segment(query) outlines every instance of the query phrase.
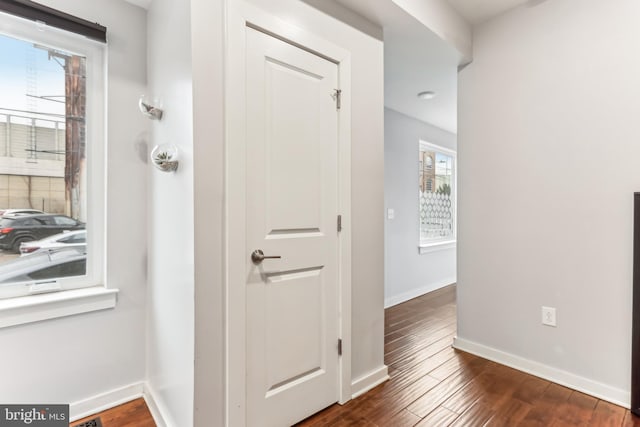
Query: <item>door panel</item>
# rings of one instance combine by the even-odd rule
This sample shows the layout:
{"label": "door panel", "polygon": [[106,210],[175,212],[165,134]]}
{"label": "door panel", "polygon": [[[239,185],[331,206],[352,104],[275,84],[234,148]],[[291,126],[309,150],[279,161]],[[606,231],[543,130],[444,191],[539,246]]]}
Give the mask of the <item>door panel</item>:
{"label": "door panel", "polygon": [[[338,86],[337,65],[311,53],[253,29],[247,28],[247,101],[246,213],[247,251],[246,275],[247,375],[247,421],[249,426],[286,426],[298,421],[337,401],[338,397],[338,234],[336,228],[337,209],[338,115],[332,93]],[[249,256],[256,249],[263,249],[265,256],[278,255],[279,259],[266,259],[256,266]]]}
{"label": "door panel", "polygon": [[[268,369],[267,385],[270,393],[278,392],[280,388],[290,386],[292,382],[297,381],[322,370],[323,325],[322,312],[323,282],[320,269],[314,269],[309,271],[278,274],[267,278],[265,308],[266,330],[266,365]],[[290,340],[292,336],[297,338],[295,345],[291,345]]]}
{"label": "door panel", "polygon": [[[321,114],[321,109],[317,102],[323,87],[322,77],[272,60],[266,60],[266,84],[267,126],[266,133],[269,138],[267,142],[267,196],[270,200],[267,215],[268,232],[285,232],[289,233],[301,230],[320,230],[321,177],[320,164],[309,159],[316,159],[320,154],[320,123],[315,118]],[[297,96],[282,96],[293,92]]]}

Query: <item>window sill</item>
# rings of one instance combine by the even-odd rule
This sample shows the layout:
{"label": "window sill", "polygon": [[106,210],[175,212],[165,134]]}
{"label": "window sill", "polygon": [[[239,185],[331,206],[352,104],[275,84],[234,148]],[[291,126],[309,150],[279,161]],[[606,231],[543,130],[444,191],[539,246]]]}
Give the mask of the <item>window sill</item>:
{"label": "window sill", "polygon": [[116,307],[118,289],[107,289],[103,287],[92,287],[81,289],[72,290],[0,300],[0,328],[2,328],[56,318],[112,308]]}
{"label": "window sill", "polygon": [[443,241],[445,242],[440,242],[424,244],[420,244],[418,250],[419,248],[419,254],[423,254],[430,253],[438,251],[451,249],[455,249],[457,242],[455,241]]}

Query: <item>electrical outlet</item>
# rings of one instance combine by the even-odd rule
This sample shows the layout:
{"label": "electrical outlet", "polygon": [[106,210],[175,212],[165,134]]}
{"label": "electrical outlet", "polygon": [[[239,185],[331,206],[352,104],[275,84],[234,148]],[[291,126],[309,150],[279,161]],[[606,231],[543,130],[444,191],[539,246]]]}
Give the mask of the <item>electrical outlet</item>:
{"label": "electrical outlet", "polygon": [[394,209],[389,208],[388,210],[387,208],[387,218],[390,220],[394,219],[395,215]]}
{"label": "electrical outlet", "polygon": [[555,327],[557,326],[556,317],[556,308],[543,306],[542,309],[542,324],[550,326]]}

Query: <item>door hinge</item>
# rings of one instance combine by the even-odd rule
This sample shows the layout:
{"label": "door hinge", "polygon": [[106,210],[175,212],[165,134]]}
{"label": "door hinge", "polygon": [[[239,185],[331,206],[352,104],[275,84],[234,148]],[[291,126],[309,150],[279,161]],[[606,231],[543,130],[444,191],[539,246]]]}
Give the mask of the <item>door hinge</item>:
{"label": "door hinge", "polygon": [[338,215],[337,220],[337,231],[340,232],[342,231],[342,216],[340,215]]}
{"label": "door hinge", "polygon": [[341,94],[342,90],[338,89],[334,89],[334,93],[332,96],[336,102],[336,106],[337,110],[340,110],[341,108]]}
{"label": "door hinge", "polygon": [[338,339],[338,355],[341,356],[342,354],[342,339]]}

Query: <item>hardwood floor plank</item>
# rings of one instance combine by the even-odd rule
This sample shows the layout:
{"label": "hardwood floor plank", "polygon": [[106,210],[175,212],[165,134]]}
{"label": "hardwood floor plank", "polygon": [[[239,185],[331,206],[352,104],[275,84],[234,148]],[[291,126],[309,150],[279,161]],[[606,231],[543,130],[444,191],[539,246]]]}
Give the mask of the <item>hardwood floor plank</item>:
{"label": "hardwood floor plank", "polygon": [[389,376],[394,379],[394,384],[403,382],[414,377],[417,377],[428,374],[438,368],[443,364],[447,362],[452,358],[457,357],[458,352],[451,347],[446,347],[437,353],[422,361],[417,361],[415,365],[401,369],[391,366],[388,368],[393,370],[393,374]]}
{"label": "hardwood floor plank", "polygon": [[443,380],[464,367],[471,359],[475,358],[475,356],[462,352],[456,352],[453,357],[430,372],[430,375],[436,379]]}
{"label": "hardwood floor plank", "polygon": [[436,426],[441,427],[447,427],[456,420],[460,415],[447,409],[442,407],[438,407],[427,416],[423,418],[421,422],[416,425],[416,427],[432,427]]}
{"label": "hardwood floor plank", "polygon": [[625,409],[616,405],[600,400],[597,404],[589,423],[589,427],[621,427],[625,416]]}
{"label": "hardwood floor plank", "polygon": [[72,427],[83,423],[96,417],[100,417],[103,427],[157,427],[143,398],[139,398],[132,401],[107,410],[95,415],[78,420],[70,424]]}
{"label": "hardwood floor plank", "polygon": [[479,427],[487,425],[495,415],[494,411],[484,405],[482,402],[478,401],[459,417],[449,426],[454,427]]}
{"label": "hardwood floor plank", "polygon": [[442,350],[451,346],[451,338],[447,336],[442,338],[434,343],[423,346],[422,345],[416,346],[412,349],[407,349],[402,352],[397,354],[393,357],[386,359],[387,363],[397,369],[402,370],[414,366],[421,361],[429,358]]}
{"label": "hardwood floor plank", "polygon": [[362,426],[367,427],[445,427],[449,426],[462,427],[486,426],[497,427],[547,427],[551,426],[620,427],[640,426],[640,418],[631,415],[628,410],[542,379],[452,348],[451,343],[456,332],[455,303],[455,286],[451,286],[392,307],[385,311],[385,361],[389,367],[390,380],[343,406],[334,405],[298,425],[306,427]]}
{"label": "hardwood floor plank", "polygon": [[414,427],[417,423],[421,421],[421,418],[406,409],[404,409],[393,416],[389,421],[388,425],[396,427]]}
{"label": "hardwood floor plank", "polygon": [[426,375],[420,378],[416,381],[405,388],[397,390],[393,390],[389,393],[381,393],[372,399],[374,403],[369,411],[364,411],[367,418],[375,422],[379,422],[383,425],[388,425],[381,422],[388,420],[398,412],[406,408],[419,397],[424,395],[440,383],[439,381]]}
{"label": "hardwood floor plank", "polygon": [[488,366],[493,363],[485,359],[475,358],[470,361],[461,371],[445,379],[427,393],[419,398],[408,407],[410,411],[423,418],[444,402]]}
{"label": "hardwood floor plank", "polygon": [[509,399],[504,404],[497,408],[495,407],[491,407],[495,412],[495,417],[490,420],[487,425],[488,426],[496,427],[519,426],[532,408],[532,405],[513,399]]}
{"label": "hardwood floor plank", "polygon": [[542,395],[549,386],[550,382],[528,374],[527,377],[523,383],[517,388],[513,394],[513,398],[528,404],[533,405]]}
{"label": "hardwood floor plank", "polygon": [[630,411],[626,410],[625,413],[625,417],[623,423],[623,427],[640,426],[640,417],[633,415]]}
{"label": "hardwood floor plank", "polygon": [[556,418],[556,412],[559,406],[567,400],[571,394],[571,390],[553,383],[551,383],[540,397],[536,401],[534,406],[523,420],[523,425],[527,425],[550,426]]}
{"label": "hardwood floor plank", "polygon": [[568,425],[583,426],[588,425],[592,417],[593,413],[598,401],[598,399],[576,391],[573,391],[567,400],[560,404],[557,410],[557,417],[552,425]]}

